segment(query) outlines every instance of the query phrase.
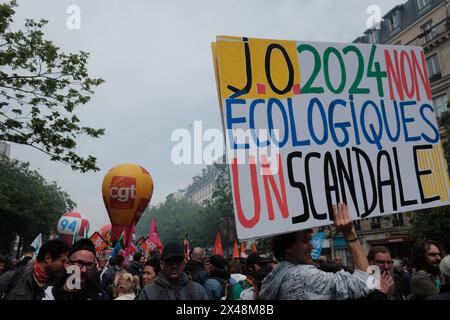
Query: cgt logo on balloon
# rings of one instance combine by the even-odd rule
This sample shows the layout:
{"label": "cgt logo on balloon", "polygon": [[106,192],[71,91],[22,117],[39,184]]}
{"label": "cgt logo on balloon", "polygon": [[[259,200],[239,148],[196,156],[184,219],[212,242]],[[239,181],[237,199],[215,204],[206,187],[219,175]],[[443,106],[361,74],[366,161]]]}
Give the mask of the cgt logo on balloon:
{"label": "cgt logo on balloon", "polygon": [[109,191],[110,201],[111,208],[118,209],[133,209],[134,203],[136,196],[136,179],[132,177],[114,176],[112,179],[111,187]]}

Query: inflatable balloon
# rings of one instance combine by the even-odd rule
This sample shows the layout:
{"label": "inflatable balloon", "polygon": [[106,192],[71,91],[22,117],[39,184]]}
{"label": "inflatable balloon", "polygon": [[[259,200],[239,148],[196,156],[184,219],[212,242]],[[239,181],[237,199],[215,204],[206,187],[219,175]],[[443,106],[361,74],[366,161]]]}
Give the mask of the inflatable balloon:
{"label": "inflatable balloon", "polygon": [[90,225],[88,220],[82,214],[82,217],[80,229],[78,233],[78,238],[86,238],[88,237],[89,229]]}
{"label": "inflatable balloon", "polygon": [[152,196],[153,190],[153,182],[151,176],[148,171],[139,165],[131,164],[122,164],[112,168],[105,176],[103,180],[102,189],[103,199],[112,224],[111,239],[114,242],[118,240],[123,230],[127,231],[127,239],[131,239],[133,226],[137,223],[145,210]]}
{"label": "inflatable balloon", "polygon": [[83,218],[81,214],[77,212],[67,212],[62,215],[58,222],[57,227],[57,231],[58,237],[70,245],[74,242],[76,234],[79,234],[81,227]]}

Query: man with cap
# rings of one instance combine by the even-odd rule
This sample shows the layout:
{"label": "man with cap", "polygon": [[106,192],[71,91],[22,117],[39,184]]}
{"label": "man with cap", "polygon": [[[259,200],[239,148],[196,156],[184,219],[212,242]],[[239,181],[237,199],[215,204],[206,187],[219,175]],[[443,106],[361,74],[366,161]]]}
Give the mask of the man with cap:
{"label": "man with cap", "polygon": [[263,267],[268,266],[272,269],[274,269],[276,262],[272,259],[273,258],[260,256],[257,252],[253,252],[247,257],[246,264],[247,274],[247,278],[252,285],[253,285],[253,280],[257,272]]}
{"label": "man with cap", "polygon": [[223,297],[231,296],[232,287],[230,287],[228,281],[230,277],[229,267],[227,260],[223,256],[219,255],[214,255],[209,258],[210,265],[208,271],[209,276],[203,285],[207,294],[209,300],[219,300]]}
{"label": "man with cap", "polygon": [[44,300],[109,300],[106,292],[101,289],[100,280],[100,275],[97,268],[96,253],[95,247],[90,239],[80,239],[71,246],[68,257],[68,266],[66,270],[67,273],[65,278],[54,286],[46,288]]}
{"label": "man with cap", "polygon": [[158,274],[156,280],[142,289],[137,300],[207,300],[207,296],[204,288],[199,284],[190,280],[188,276],[184,273],[185,265],[184,259],[185,255],[183,245],[173,242],[167,244],[164,248],[160,262],[161,270]]}

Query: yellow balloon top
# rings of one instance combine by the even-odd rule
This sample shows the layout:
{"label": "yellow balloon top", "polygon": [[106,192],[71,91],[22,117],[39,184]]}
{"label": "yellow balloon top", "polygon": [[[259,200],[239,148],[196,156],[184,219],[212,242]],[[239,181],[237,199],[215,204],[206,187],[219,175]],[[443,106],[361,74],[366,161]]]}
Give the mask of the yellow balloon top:
{"label": "yellow balloon top", "polygon": [[138,222],[151,199],[153,191],[153,181],[149,172],[144,168],[135,164],[122,164],[114,167],[108,171],[103,180],[102,189],[103,199],[111,221],[113,225],[126,227]]}

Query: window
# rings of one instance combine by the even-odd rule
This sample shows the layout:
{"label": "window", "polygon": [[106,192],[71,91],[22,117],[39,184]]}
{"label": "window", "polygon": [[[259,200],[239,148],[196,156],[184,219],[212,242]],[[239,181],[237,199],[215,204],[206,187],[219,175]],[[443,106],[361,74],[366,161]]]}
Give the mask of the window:
{"label": "window", "polygon": [[438,117],[444,112],[448,110],[448,106],[447,108],[448,102],[448,98],[446,94],[443,95],[438,97],[434,99],[433,98],[433,102],[435,109],[436,116]]}
{"label": "window", "polygon": [[377,218],[372,218],[371,225],[372,229],[380,229],[381,227],[381,217],[375,217]]}
{"label": "window", "polygon": [[387,18],[389,26],[391,32],[395,30],[400,24],[400,13],[398,10],[393,13]]}
{"label": "window", "polygon": [[420,10],[425,7],[429,5],[431,2],[431,0],[416,0],[417,2],[418,10]]}
{"label": "window", "polygon": [[397,213],[399,214],[394,214],[393,217],[393,227],[397,227],[404,226],[404,222],[403,215],[402,213]]}
{"label": "window", "polygon": [[425,41],[428,42],[432,40],[435,35],[435,30],[436,29],[432,28],[433,24],[432,20],[429,20],[423,25],[421,27],[422,32],[424,33],[428,31],[424,36]]}
{"label": "window", "polygon": [[426,59],[428,68],[429,77],[431,81],[441,76],[441,71],[439,61],[437,54],[434,54]]}
{"label": "window", "polygon": [[377,29],[375,29],[373,30],[368,33],[368,37],[369,43],[374,44],[379,42],[379,33]]}

